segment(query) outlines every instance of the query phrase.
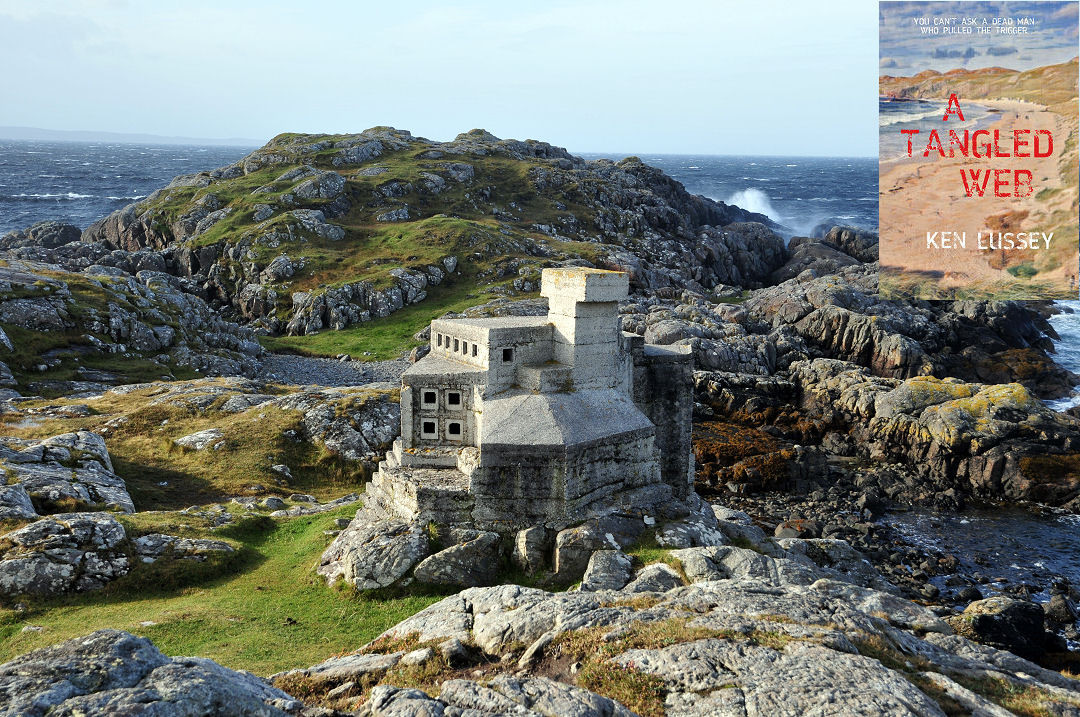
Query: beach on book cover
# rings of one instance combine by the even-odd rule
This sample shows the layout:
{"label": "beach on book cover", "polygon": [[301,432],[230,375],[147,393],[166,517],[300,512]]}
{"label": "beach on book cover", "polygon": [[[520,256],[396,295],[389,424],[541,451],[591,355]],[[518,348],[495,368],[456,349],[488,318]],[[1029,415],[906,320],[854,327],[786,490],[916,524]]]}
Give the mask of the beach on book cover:
{"label": "beach on book cover", "polygon": [[1077,2],[934,2],[880,2],[879,7],[879,106],[880,294],[895,298],[950,299],[1077,299],[1078,288]]}

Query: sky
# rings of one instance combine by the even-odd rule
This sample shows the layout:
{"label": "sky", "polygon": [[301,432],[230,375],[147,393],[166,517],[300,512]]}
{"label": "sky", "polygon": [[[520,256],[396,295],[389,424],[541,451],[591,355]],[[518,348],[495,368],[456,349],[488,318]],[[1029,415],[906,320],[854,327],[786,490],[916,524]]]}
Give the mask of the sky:
{"label": "sky", "polygon": [[627,0],[410,2],[229,0],[0,0],[0,125],[204,137],[244,137],[263,141],[280,132],[357,132],[375,125],[390,125],[439,141],[479,126],[503,138],[539,139],[579,152],[875,156],[877,152],[877,6],[872,0],[836,0],[820,3],[773,0]]}
{"label": "sky", "polygon": [[[1072,0],[1065,2],[936,2],[932,11],[927,11],[925,2],[891,2],[882,4],[879,14],[881,33],[879,68],[882,74],[905,76],[929,69],[941,72],[959,68],[972,69],[999,66],[1020,70],[1064,62],[1078,55],[1078,4]],[[965,19],[971,28],[988,27],[990,34],[945,33],[925,34],[921,28],[965,26]],[[1013,33],[1013,28],[1026,28],[1024,33]],[[948,18],[955,18],[950,24],[945,24]]]}

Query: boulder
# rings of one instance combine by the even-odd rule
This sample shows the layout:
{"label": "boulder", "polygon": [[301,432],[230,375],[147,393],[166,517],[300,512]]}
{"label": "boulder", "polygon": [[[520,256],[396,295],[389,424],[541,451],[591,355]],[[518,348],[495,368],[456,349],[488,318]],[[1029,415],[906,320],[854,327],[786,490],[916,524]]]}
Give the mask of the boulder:
{"label": "boulder", "polygon": [[331,585],[340,579],[359,590],[379,588],[391,585],[406,576],[413,567],[429,554],[429,538],[423,526],[411,525],[399,520],[371,520],[359,513],[350,526],[339,534],[324,553],[317,571]]}
{"label": "boulder", "polygon": [[209,428],[173,440],[176,445],[198,451],[205,450],[212,447],[216,447],[221,441],[224,435],[223,430],[218,428]]}
{"label": "boulder", "polygon": [[648,592],[666,592],[685,584],[678,572],[665,563],[656,563],[643,567],[631,582],[624,587],[622,591],[631,593]]}
{"label": "boulder", "polygon": [[203,562],[210,556],[234,552],[234,548],[226,542],[206,539],[183,538],[175,536],[155,533],[137,537],[132,542],[137,556],[145,563],[152,563],[167,554],[173,558]]}
{"label": "boulder", "polygon": [[429,556],[420,562],[416,567],[413,574],[416,580],[423,583],[461,587],[474,587],[493,584],[497,575],[499,564],[499,534],[491,532],[481,532],[466,542],[447,548]]}
{"label": "boulder", "polygon": [[970,603],[960,615],[948,620],[956,632],[978,642],[1009,651],[1032,660],[1039,657],[1044,653],[1045,638],[1043,609],[1036,603],[1012,599],[1004,596],[995,596]]}
{"label": "boulder", "polygon": [[620,550],[598,550],[592,554],[580,586],[581,591],[618,590],[626,586],[630,579],[632,572],[632,559]]}
{"label": "boulder", "polygon": [[297,712],[303,704],[254,675],[227,669],[206,658],[168,658],[148,640],[119,630],[102,630],[20,656],[0,666],[0,714],[33,717],[48,715],[149,714],[173,717],[196,715],[226,714],[241,717],[283,717]]}
{"label": "boulder", "polygon": [[128,572],[131,567],[126,551],[127,537],[123,526],[111,515],[104,513],[68,513],[44,518],[0,537],[0,594],[11,596],[24,594],[49,595],[97,589]]}

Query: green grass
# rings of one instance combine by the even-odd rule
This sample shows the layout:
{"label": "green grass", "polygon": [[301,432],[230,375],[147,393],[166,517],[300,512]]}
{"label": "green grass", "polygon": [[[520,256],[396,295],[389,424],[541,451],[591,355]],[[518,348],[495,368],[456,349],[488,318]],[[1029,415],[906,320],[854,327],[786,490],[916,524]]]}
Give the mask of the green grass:
{"label": "green grass", "polygon": [[389,316],[338,331],[328,330],[313,335],[299,336],[259,337],[263,346],[272,351],[314,356],[335,356],[344,353],[358,359],[369,360],[384,360],[397,358],[419,344],[414,335],[436,318],[450,311],[460,311],[489,300],[476,285],[465,281],[458,281],[452,284],[447,283],[428,288],[428,297],[423,302],[407,306]]}
{"label": "green grass", "polygon": [[[104,628],[119,628],[151,639],[167,655],[196,655],[209,657],[232,669],[247,669],[261,675],[312,665],[332,655],[355,650],[391,626],[438,600],[439,596],[429,595],[375,599],[329,588],[313,570],[329,539],[323,533],[339,517],[351,517],[355,506],[316,516],[298,518],[267,528],[265,521],[214,535],[233,539],[242,553],[230,563],[219,567],[225,573],[208,580],[199,565],[173,563],[171,570],[164,564],[156,572],[141,568],[100,592],[31,602],[27,613],[0,609],[0,662],[27,651]],[[45,630],[21,632],[26,625],[42,626]],[[201,582],[198,586],[182,586],[193,581]]]}

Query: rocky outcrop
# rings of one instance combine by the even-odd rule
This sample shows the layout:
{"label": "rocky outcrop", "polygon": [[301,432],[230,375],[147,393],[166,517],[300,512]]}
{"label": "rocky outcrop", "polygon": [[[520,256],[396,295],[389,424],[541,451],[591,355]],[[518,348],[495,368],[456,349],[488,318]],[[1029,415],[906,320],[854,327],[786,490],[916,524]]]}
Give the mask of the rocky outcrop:
{"label": "rocky outcrop", "polygon": [[[90,268],[87,274],[75,274],[35,262],[9,260],[0,270],[0,323],[40,336],[40,344],[48,348],[38,356],[5,355],[14,351],[0,343],[0,358],[23,382],[35,374],[42,374],[63,367],[113,382],[121,382],[126,361],[133,358],[154,360],[161,365],[161,374],[169,375],[176,365],[214,375],[249,375],[255,373],[255,359],[263,352],[251,332],[221,318],[203,300],[185,291],[179,279],[157,271],[141,271],[135,276],[104,267]],[[88,355],[113,357],[117,371],[88,373],[79,360]]]}
{"label": "rocky outcrop", "polygon": [[127,538],[124,528],[110,515],[103,513],[67,513],[42,519],[0,537],[0,594],[10,596],[26,594],[55,595],[67,592],[99,589],[109,582],[126,574],[132,567],[126,551]]}
{"label": "rocky outcrop", "polygon": [[0,536],[0,596],[37,595],[49,596],[100,589],[108,583],[129,573],[137,563],[152,563],[162,559],[204,562],[212,556],[223,556],[236,550],[224,541],[180,537],[157,533],[149,534],[130,539],[123,525],[108,513],[85,512],[51,515]]}
{"label": "rocky outcrop", "polygon": [[[100,435],[86,431],[57,435],[43,440],[24,440],[0,437],[0,470],[6,473],[7,485],[0,489],[0,507],[11,517],[36,517],[37,513],[63,512],[78,509],[92,510],[104,508],[129,513],[135,510],[134,504],[123,480],[113,472],[113,466],[104,441]],[[26,511],[28,501],[32,510]]]}
{"label": "rocky outcrop", "polygon": [[845,362],[819,359],[793,364],[791,374],[800,391],[802,407],[811,414],[848,433],[858,454],[905,464],[944,487],[955,488],[980,498],[1036,501],[1064,505],[1080,497],[1080,482],[1073,468],[1080,459],[1080,422],[1051,410],[1019,384],[990,385],[970,384],[954,379],[919,377],[902,381],[872,376],[866,369]]}
{"label": "rocky outcrop", "polygon": [[[635,683],[650,688],[619,693],[637,708],[687,715],[725,714],[732,709],[765,714],[804,714],[828,700],[844,715],[900,714],[941,715],[948,696],[962,695],[967,704],[990,713],[999,708],[990,700],[997,680],[1030,692],[1039,703],[1065,708],[1080,699],[1080,683],[1012,655],[968,642],[928,609],[886,593],[829,580],[777,588],[746,578],[710,580],[650,593],[644,608],[636,594],[625,591],[553,593],[515,586],[470,589],[430,607],[392,628],[365,650],[369,663],[382,656],[380,647],[409,636],[425,645],[454,641],[477,650],[482,661],[509,660],[530,652],[532,669],[551,671],[571,684],[575,675],[556,666],[580,659],[577,682],[606,692],[618,671],[635,676]],[[446,709],[465,686],[447,683],[437,699],[388,687],[374,688],[364,714],[391,714],[390,708]],[[496,677],[492,685],[500,692],[506,679]],[[469,705],[485,710],[485,700]]]}
{"label": "rocky outcrop", "polygon": [[[134,273],[146,270],[170,273],[189,292],[270,333],[304,334],[366,322],[426,298],[421,276],[433,285],[455,271],[407,253],[389,258],[367,239],[363,226],[386,224],[386,231],[415,233],[427,245],[443,246],[456,267],[455,247],[469,247],[463,275],[482,284],[507,282],[506,292],[532,292],[540,268],[562,260],[585,259],[571,242],[590,241],[589,261],[631,271],[634,286],[644,290],[675,287],[706,291],[719,284],[760,287],[787,258],[785,246],[768,217],[688,193],[680,183],[638,159],[586,161],[543,142],[503,140],[481,130],[461,134],[451,142],[435,142],[382,126],[352,136],[281,135],[235,164],[209,172],[177,177],[165,187],[89,226],[79,242],[69,241],[72,231],[37,227],[7,238],[1,244],[19,258],[57,263],[77,272],[96,264]],[[373,250],[372,262],[358,272],[341,272],[311,251],[311,243],[339,243],[342,257]],[[386,180],[384,154],[412,150],[403,171]],[[294,260],[294,273],[281,274],[270,267],[282,249]],[[356,281],[350,273],[375,274],[374,280]],[[490,231],[489,218],[501,221],[499,233]],[[414,273],[409,278],[392,275],[394,270]],[[301,279],[304,290],[291,287]]]}
{"label": "rocky outcrop", "polygon": [[249,717],[267,717],[299,713],[302,703],[250,673],[229,670],[210,660],[202,658],[168,658],[148,640],[119,630],[102,630],[83,637],[70,640],[20,656],[0,666],[0,715],[39,717],[46,715],[107,714],[151,714],[165,716],[225,714]]}

